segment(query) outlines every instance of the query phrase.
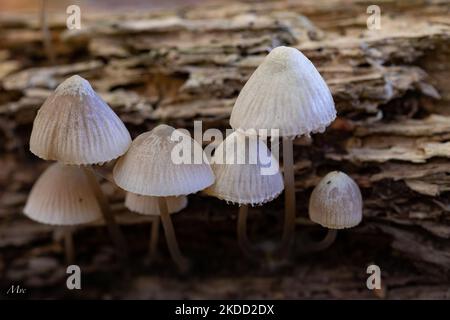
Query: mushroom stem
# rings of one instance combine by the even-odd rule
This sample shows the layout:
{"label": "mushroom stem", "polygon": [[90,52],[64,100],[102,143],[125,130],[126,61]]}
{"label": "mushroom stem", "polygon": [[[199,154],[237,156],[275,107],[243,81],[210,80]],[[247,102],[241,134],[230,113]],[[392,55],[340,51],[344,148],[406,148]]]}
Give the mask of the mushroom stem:
{"label": "mushroom stem", "polygon": [[73,238],[73,232],[71,228],[72,227],[64,227],[63,232],[65,250],[66,262],[68,265],[72,265],[74,263],[75,259],[74,247]]}
{"label": "mushroom stem", "polygon": [[248,206],[246,205],[242,205],[239,207],[238,220],[237,228],[238,242],[240,247],[243,253],[248,257],[253,257],[252,253],[250,252],[252,251],[251,246],[249,240],[247,236],[247,224],[248,210]]}
{"label": "mushroom stem", "polygon": [[296,220],[296,225],[309,226],[317,226],[317,224],[309,219],[305,217],[297,217]]}
{"label": "mushroom stem", "polygon": [[102,191],[93,171],[93,169],[89,166],[84,166],[83,169],[90,183],[94,190],[95,195],[100,205],[103,216],[104,219],[111,237],[116,247],[117,254],[124,262],[128,260],[128,252],[124,236],[123,235],[115,220],[115,218],[111,210],[108,202],[105,196]]}
{"label": "mushroom stem", "polygon": [[154,216],[154,220],[152,222],[151,232],[150,245],[149,255],[151,260],[155,259],[155,258],[157,254],[157,249],[159,237],[160,216]]}
{"label": "mushroom stem", "polygon": [[327,233],[323,239],[317,242],[310,241],[302,245],[301,250],[302,253],[309,253],[321,251],[326,249],[331,246],[334,242],[337,236],[337,230],[333,229],[327,229]]}
{"label": "mushroom stem", "polygon": [[293,158],[293,141],[291,137],[283,137],[283,160],[284,172],[285,194],[285,211],[283,232],[281,246],[281,251],[283,255],[287,254],[291,246],[295,229],[296,221],[296,211],[295,188],[295,180]]}
{"label": "mushroom stem", "polygon": [[46,7],[47,3],[47,0],[42,0],[41,2],[40,19],[41,28],[42,32],[43,42],[46,53],[49,60],[52,65],[55,61],[55,55],[53,49],[51,37],[51,35],[48,28],[47,17],[47,11]]}
{"label": "mushroom stem", "polygon": [[159,200],[159,206],[161,215],[161,219],[163,226],[168,247],[172,258],[182,272],[187,272],[189,265],[188,261],[181,253],[177,241],[172,222],[167,206],[167,202],[165,197],[159,197],[158,202]]}

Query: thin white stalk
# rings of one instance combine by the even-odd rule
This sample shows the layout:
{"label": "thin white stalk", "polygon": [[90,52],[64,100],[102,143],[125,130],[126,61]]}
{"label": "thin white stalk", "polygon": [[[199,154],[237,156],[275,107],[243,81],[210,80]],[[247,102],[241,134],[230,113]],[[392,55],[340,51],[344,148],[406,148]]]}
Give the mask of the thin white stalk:
{"label": "thin white stalk", "polygon": [[51,64],[55,64],[55,56],[54,49],[52,43],[51,34],[48,27],[47,14],[47,2],[46,0],[42,0],[41,2],[40,19],[41,28],[44,47],[47,57]]}
{"label": "thin white stalk", "polygon": [[248,210],[248,206],[246,205],[241,205],[239,208],[237,228],[238,242],[240,247],[242,251],[246,256],[250,258],[254,258],[254,254],[253,254],[251,245],[247,235],[247,228]]}
{"label": "thin white stalk", "polygon": [[157,255],[157,250],[159,238],[160,218],[159,216],[154,216],[154,220],[152,221],[151,232],[150,242],[149,255],[151,260],[155,259]]}
{"label": "thin white stalk", "polygon": [[293,155],[293,141],[291,137],[283,137],[283,164],[284,172],[285,194],[285,211],[283,232],[280,252],[281,250],[282,255],[287,255],[292,245],[294,233],[295,233],[296,217],[295,182],[294,162]]}
{"label": "thin white stalk", "polygon": [[73,239],[73,231],[71,227],[63,227],[64,246],[65,248],[66,264],[70,265],[74,264],[75,260],[75,253]]}
{"label": "thin white stalk", "polygon": [[337,236],[337,230],[333,229],[327,229],[327,233],[323,239],[317,242],[309,241],[300,245],[300,252],[303,254],[317,252],[322,251],[328,248],[334,243]]}
{"label": "thin white stalk", "polygon": [[108,201],[102,191],[93,171],[93,169],[89,166],[83,166],[84,173],[85,173],[90,183],[94,190],[95,195],[100,205],[104,220],[108,229],[110,236],[113,241],[116,248],[117,254],[123,261],[125,264],[128,259],[128,251],[125,239],[122,232],[117,224],[114,216],[110,208]]}
{"label": "thin white stalk", "polygon": [[187,272],[189,267],[189,263],[187,259],[181,254],[176,237],[171,218],[168,210],[166,198],[164,197],[159,197],[158,202],[159,200],[159,206],[161,215],[161,219],[165,233],[165,235],[170,254],[173,260],[177,265],[181,272]]}

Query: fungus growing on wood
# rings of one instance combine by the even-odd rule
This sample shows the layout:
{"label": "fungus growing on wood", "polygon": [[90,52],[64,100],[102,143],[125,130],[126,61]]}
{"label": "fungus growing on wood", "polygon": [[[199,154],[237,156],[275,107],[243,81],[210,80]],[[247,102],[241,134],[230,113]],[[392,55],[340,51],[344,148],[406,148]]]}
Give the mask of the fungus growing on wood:
{"label": "fungus growing on wood", "polygon": [[[127,192],[125,200],[125,206],[131,211],[144,215],[149,215],[153,217],[150,241],[150,251],[149,249],[150,258],[155,258],[159,236],[159,232],[161,211],[159,205],[158,197],[140,195],[129,192]],[[167,197],[166,200],[169,214],[177,213],[185,208],[188,204],[188,200],[186,196],[179,196],[177,197]]]}
{"label": "fungus growing on wood", "polygon": [[101,206],[103,216],[119,254],[125,259],[127,255],[125,240],[110,210],[107,200],[102,192],[90,165],[101,164],[112,160],[125,153],[131,142],[131,137],[124,124],[108,105],[94,91],[88,81],[77,75],[75,75],[63,81],[46,100],[39,110],[34,121],[30,141],[30,151],[44,160],[55,160],[63,164],[72,165],[82,165],[82,169],[93,186],[94,192]]}
{"label": "fungus growing on wood", "polygon": [[314,189],[311,195],[309,203],[309,216],[312,221],[319,224],[324,227],[329,229],[327,234],[321,242],[306,244],[306,251],[315,251],[322,250],[330,246],[334,241],[339,229],[351,228],[359,224],[362,219],[362,211],[363,205],[361,193],[357,184],[345,173],[338,171],[334,171],[327,174]]}
{"label": "fungus growing on wood", "polygon": [[339,171],[334,171],[327,174],[314,189],[311,195],[309,205],[309,215],[311,220],[329,229],[340,229],[351,228],[359,224],[362,219],[362,208],[363,206],[361,193],[357,184],[346,174]]}
{"label": "fungus growing on wood", "polygon": [[72,232],[70,226],[74,226],[93,222],[102,218],[101,209],[93,191],[93,186],[80,167],[74,166],[66,166],[59,163],[55,163],[46,169],[33,186],[24,208],[24,214],[33,220],[41,223],[58,226],[64,226],[65,250],[68,263],[72,263],[74,259]]}
{"label": "fungus growing on wood", "polygon": [[[181,270],[186,271],[188,267],[188,261],[180,252],[167,205],[167,197],[186,195],[197,192],[211,185],[215,180],[209,163],[203,161],[203,151],[200,145],[189,136],[167,125],[159,125],[151,131],[139,135],[132,143],[126,154],[117,161],[113,171],[113,176],[117,185],[126,191],[141,195],[158,197],[161,218],[171,256]],[[180,143],[189,143],[190,157],[199,152],[202,156],[201,163],[175,163],[173,150]],[[182,138],[180,142],[175,139]]]}
{"label": "fungus growing on wood", "polygon": [[272,155],[265,144],[260,138],[255,136],[251,137],[245,135],[237,131],[231,134],[216,148],[212,163],[212,168],[216,178],[215,183],[204,191],[205,193],[226,201],[239,204],[239,212],[237,230],[239,244],[244,253],[249,256],[252,256],[252,250],[247,237],[247,224],[248,206],[260,205],[276,198],[283,190],[283,181],[277,161]]}
{"label": "fungus growing on wood", "polygon": [[280,46],[272,50],[251,76],[240,93],[233,108],[230,120],[231,127],[237,130],[246,131],[250,129],[266,129],[270,135],[271,130],[275,129],[283,139],[283,161],[285,188],[285,218],[282,245],[282,251],[286,253],[292,242],[295,226],[296,210],[295,199],[293,145],[293,139],[297,136],[304,135],[308,136],[312,133],[321,132],[336,118],[336,112],[332,96],[327,85],[311,61],[295,48]]}

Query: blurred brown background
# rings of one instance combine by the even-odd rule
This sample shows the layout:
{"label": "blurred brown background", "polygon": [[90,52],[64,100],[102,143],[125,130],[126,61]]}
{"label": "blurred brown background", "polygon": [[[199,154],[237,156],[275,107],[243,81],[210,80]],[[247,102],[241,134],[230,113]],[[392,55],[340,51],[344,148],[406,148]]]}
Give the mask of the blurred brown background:
{"label": "blurred brown background", "polygon": [[[110,0],[83,0],[79,1],[55,0],[46,0],[46,4],[49,12],[57,13],[63,11],[70,5],[78,5],[83,8],[90,11],[100,10],[101,12],[127,11],[125,12],[146,10],[175,8],[186,5],[196,5],[224,2],[223,0],[150,0],[130,0],[126,1]],[[0,4],[0,10],[5,13],[19,12],[26,13],[35,13],[37,9],[41,6],[42,0],[3,0]]]}

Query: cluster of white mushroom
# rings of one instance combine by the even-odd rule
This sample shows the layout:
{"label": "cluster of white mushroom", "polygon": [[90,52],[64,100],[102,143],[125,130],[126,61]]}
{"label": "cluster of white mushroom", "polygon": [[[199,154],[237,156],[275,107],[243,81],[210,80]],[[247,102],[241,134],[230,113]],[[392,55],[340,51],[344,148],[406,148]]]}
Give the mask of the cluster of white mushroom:
{"label": "cluster of white mushroom", "polygon": [[[151,131],[139,135],[132,143],[127,153],[117,161],[113,171],[114,180],[117,185],[128,192],[126,205],[132,210],[146,214],[160,214],[168,246],[173,259],[182,271],[187,271],[189,264],[180,252],[169,213],[183,209],[187,204],[186,195],[197,192],[211,185],[215,180],[210,166],[206,161],[199,164],[175,164],[172,160],[172,151],[178,142],[172,139],[175,129],[166,125],[159,125]],[[180,131],[178,133],[194,147],[190,149],[193,155],[197,149],[203,153],[201,146],[189,136]],[[153,235],[151,249],[154,254],[157,237]],[[153,229],[156,233],[157,226]],[[157,202],[158,206],[152,205]]]}
{"label": "cluster of white mushroom", "polygon": [[[76,75],[67,79],[57,87],[40,108],[34,121],[30,141],[30,151],[44,160],[58,161],[49,167],[40,177],[33,187],[23,212],[29,217],[39,222],[53,225],[70,226],[90,223],[102,217],[108,227],[118,253],[124,259],[128,258],[125,240],[116,223],[110,208],[91,167],[92,165],[106,163],[124,154],[128,149],[131,143],[131,137],[122,121],[102,99],[94,91],[88,81]],[[69,263],[73,260],[73,254],[71,243],[71,228],[66,228],[66,253]]]}
{"label": "cluster of white mushroom", "polygon": [[[241,91],[232,110],[230,125],[236,131],[219,146],[215,156],[223,157],[223,153],[228,149],[234,149],[234,145],[240,140],[247,139],[250,145],[246,151],[250,153],[249,149],[259,150],[258,154],[271,158],[270,162],[277,162],[261,139],[255,140],[245,136],[248,132],[269,134],[276,131],[283,140],[284,187],[280,172],[267,176],[261,176],[260,171],[262,163],[269,163],[265,160],[255,165],[248,164],[242,165],[212,165],[217,182],[205,192],[221,199],[241,204],[238,220],[238,240],[244,252],[250,255],[252,250],[246,235],[248,205],[261,204],[272,200],[278,196],[285,186],[285,217],[282,240],[279,250],[282,255],[287,254],[293,242],[296,220],[295,177],[294,172],[293,141],[295,137],[323,131],[336,118],[336,111],[329,88],[311,61],[295,48],[281,46],[272,50],[252,75]],[[318,185],[311,196],[310,209],[311,220],[331,229],[323,241],[310,247],[323,249],[334,241],[337,229],[353,227],[362,220],[362,199],[359,189],[352,179],[343,173],[330,173]]]}
{"label": "cluster of white mushroom", "polygon": [[[47,169],[34,185],[24,210],[25,214],[38,222],[56,225],[73,225],[89,223],[103,217],[121,254],[126,256],[125,242],[90,166],[105,163],[120,157],[114,166],[113,177],[116,184],[127,192],[125,204],[131,211],[156,217],[152,227],[150,251],[154,255],[157,242],[160,216],[171,256],[181,270],[187,270],[189,263],[180,251],[169,214],[183,210],[187,205],[187,195],[204,189],[206,194],[240,205],[238,224],[238,240],[244,252],[251,255],[252,249],[246,235],[248,205],[259,205],[275,199],[285,188],[285,220],[280,252],[287,252],[292,245],[296,221],[293,146],[294,137],[323,131],[335,119],[336,113],[333,100],[327,85],[311,62],[297,48],[277,47],[270,52],[245,85],[238,97],[229,122],[236,131],[230,135],[216,148],[211,167],[205,156],[202,163],[176,164],[171,159],[172,151],[177,142],[172,139],[174,131],[192,143],[192,155],[203,147],[187,135],[167,125],[159,125],[151,131],[141,134],[132,142],[129,134],[123,123],[104,101],[98,96],[87,81],[77,75],[67,79],[50,95],[39,111],[34,122],[30,143],[30,150],[42,159],[59,161]],[[323,178],[311,195],[309,210],[311,220],[330,229],[348,228],[358,224],[362,217],[362,201],[359,189],[355,182],[344,173],[334,171]],[[284,182],[279,170],[270,175],[260,173],[265,166],[278,167],[278,162],[260,136],[248,136],[249,129],[270,131],[276,128],[283,139]],[[227,158],[241,156],[234,151],[237,145],[245,146],[245,155],[257,154],[257,161],[253,163]],[[324,248],[334,240],[335,232],[330,233],[317,247]],[[66,252],[73,260],[70,237],[66,238]]]}
{"label": "cluster of white mushroom", "polygon": [[[34,122],[30,142],[30,150],[42,159],[58,161],[44,172],[33,187],[24,210],[27,216],[39,222],[53,225],[70,226],[90,223],[103,217],[111,232],[111,236],[116,243],[118,253],[125,259],[127,254],[124,238],[117,225],[92,169],[89,165],[106,163],[121,156],[114,166],[113,175],[115,183],[127,192],[125,204],[132,212],[161,217],[171,255],[181,269],[186,270],[188,266],[187,260],[180,253],[169,214],[181,210],[187,206],[187,194],[194,193],[211,185],[215,180],[209,163],[178,165],[171,160],[171,152],[176,143],[171,138],[175,129],[166,125],[159,125],[151,131],[141,134],[132,142],[129,133],[123,123],[111,109],[94,91],[88,81],[76,75],[65,80],[48,98],[38,112]],[[66,254],[69,262],[74,260],[71,229],[66,229]],[[151,242],[151,255],[155,253],[160,219],[156,219],[153,224]],[[192,152],[203,152],[200,145],[182,132],[177,132],[193,143]]]}

